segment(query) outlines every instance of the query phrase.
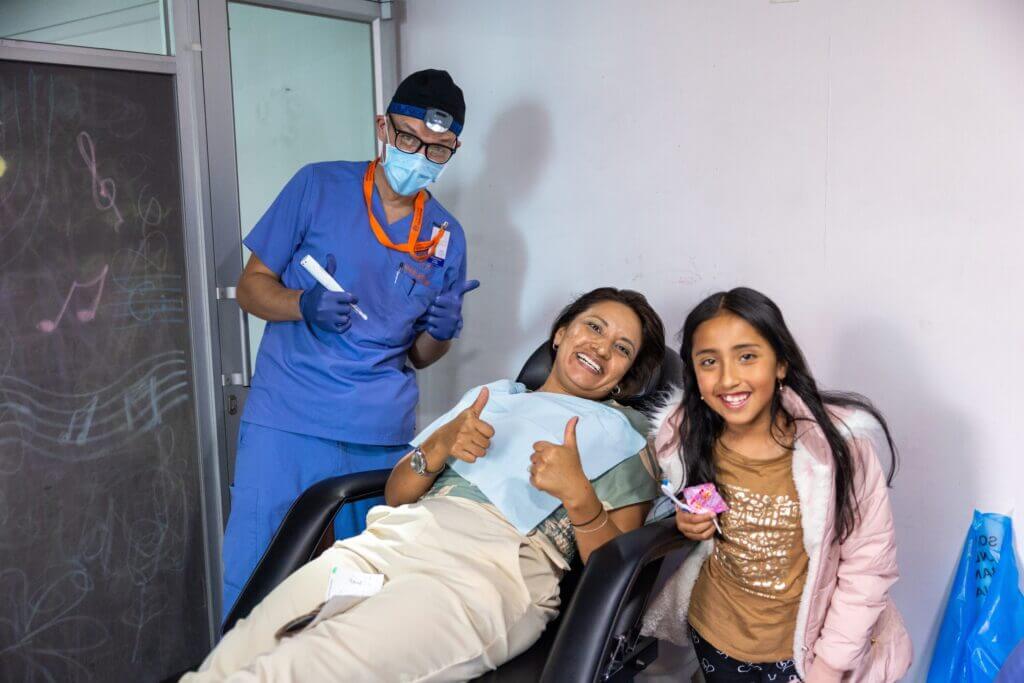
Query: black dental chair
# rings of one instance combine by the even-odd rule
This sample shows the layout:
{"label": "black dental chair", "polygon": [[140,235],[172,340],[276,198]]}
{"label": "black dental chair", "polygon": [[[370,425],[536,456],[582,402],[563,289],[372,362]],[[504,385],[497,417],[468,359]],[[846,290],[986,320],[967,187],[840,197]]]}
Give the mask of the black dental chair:
{"label": "black dental chair", "polygon": [[[639,620],[647,604],[663,559],[670,552],[690,548],[670,519],[653,523],[616,538],[593,553],[585,567],[577,563],[561,583],[562,614],[548,626],[540,639],[528,651],[476,680],[489,683],[582,683],[630,681],[657,656],[657,640],[639,636]],[[224,623],[227,632],[285,578],[312,558],[339,508],[347,503],[382,495],[389,470],[377,470],[327,479],[307,489],[291,508]],[[660,372],[638,395],[620,402],[649,413],[658,396],[670,383],[680,384],[682,367],[678,355],[669,349]],[[530,356],[517,379],[533,390],[544,382],[552,365],[546,342]]]}

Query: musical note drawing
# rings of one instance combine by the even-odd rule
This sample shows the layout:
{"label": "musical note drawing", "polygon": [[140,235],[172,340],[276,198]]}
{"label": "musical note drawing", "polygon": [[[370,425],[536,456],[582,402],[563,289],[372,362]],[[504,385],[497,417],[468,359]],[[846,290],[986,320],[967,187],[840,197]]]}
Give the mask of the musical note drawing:
{"label": "musical note drawing", "polygon": [[116,197],[116,184],[111,177],[100,178],[98,172],[94,142],[88,132],[82,131],[77,138],[77,143],[79,152],[91,174],[94,205],[102,211],[113,210],[115,215],[115,232],[119,231],[119,227],[125,222],[115,203]]}
{"label": "musical note drawing", "polygon": [[[99,398],[99,395],[94,395],[86,408],[77,410],[73,412],[66,431],[61,435],[61,440],[65,442],[71,442],[72,440],[79,445],[86,443],[96,410]],[[81,426],[76,436],[74,436],[75,427],[81,422]]]}
{"label": "musical note drawing", "polygon": [[[56,393],[9,375],[0,375],[0,496],[5,477],[19,472],[24,464],[24,453],[29,451],[64,463],[89,461],[118,455],[122,447],[181,417],[174,409],[191,401],[191,386],[185,354],[182,350],[155,354],[141,361],[113,382],[78,393]],[[2,522],[3,501],[0,499],[0,532],[4,528]]]}
{"label": "musical note drawing", "polygon": [[[147,379],[142,380],[131,387],[125,392],[124,401],[125,423],[129,429],[134,429],[136,425],[134,411],[140,417],[146,414],[148,409],[149,419],[140,426],[141,429],[148,430],[161,422],[161,411],[159,403],[158,386],[157,378],[151,374]],[[138,407],[137,403],[143,403],[142,407]]]}
{"label": "musical note drawing", "polygon": [[51,333],[55,331],[66,311],[76,289],[85,289],[97,287],[97,292],[89,307],[81,308],[76,311],[76,317],[81,323],[92,321],[95,317],[99,302],[102,296],[105,282],[109,269],[109,264],[104,266],[102,270],[98,276],[84,283],[80,283],[76,280],[72,284],[67,294],[62,307],[54,320],[45,319],[38,322],[37,328],[44,333]]}

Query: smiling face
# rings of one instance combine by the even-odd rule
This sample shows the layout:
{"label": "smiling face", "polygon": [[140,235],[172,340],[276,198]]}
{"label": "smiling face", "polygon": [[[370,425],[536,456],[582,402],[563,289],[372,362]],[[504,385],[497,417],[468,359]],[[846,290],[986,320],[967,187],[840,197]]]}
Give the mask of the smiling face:
{"label": "smiling face", "polygon": [[769,427],[771,402],[778,382],[786,377],[786,367],[779,362],[771,345],[754,327],[735,314],[724,312],[700,324],[694,332],[691,358],[701,396],[706,404],[725,421],[727,428],[733,431],[744,431]]}
{"label": "smiling face", "polygon": [[642,327],[640,319],[630,306],[614,301],[601,301],[587,308],[566,326],[558,329],[554,337],[557,350],[551,373],[540,390],[568,394],[591,399],[602,399],[611,393],[630,369],[641,347]]}

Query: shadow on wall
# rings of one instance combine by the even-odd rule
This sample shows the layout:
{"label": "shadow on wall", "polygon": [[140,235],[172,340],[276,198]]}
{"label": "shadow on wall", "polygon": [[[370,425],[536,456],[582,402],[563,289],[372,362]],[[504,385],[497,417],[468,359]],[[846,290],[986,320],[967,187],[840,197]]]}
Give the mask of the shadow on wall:
{"label": "shadow on wall", "polygon": [[890,493],[898,534],[898,555],[901,577],[893,590],[893,597],[904,616],[914,642],[915,660],[909,679],[922,680],[930,661],[942,614],[956,568],[963,539],[971,518],[971,501],[978,498],[984,483],[971,460],[975,447],[968,419],[940,399],[952,390],[943,386],[942,368],[933,370],[920,364],[920,346],[902,336],[903,332],[884,320],[869,319],[850,326],[837,336],[840,344],[835,357],[840,364],[830,375],[837,378],[838,388],[862,391],[874,400],[887,419],[899,449],[900,465]]}
{"label": "shadow on wall", "polygon": [[548,112],[533,102],[521,102],[507,109],[496,117],[483,140],[484,163],[467,182],[445,188],[447,203],[466,230],[469,256],[468,277],[481,280],[481,289],[467,295],[464,305],[465,326],[460,339],[445,358],[426,374],[423,385],[422,414],[426,417],[442,412],[455,403],[470,386],[493,380],[505,374],[515,374],[526,357],[514,357],[524,344],[531,349],[541,340],[524,340],[521,322],[521,298],[526,272],[526,245],[521,216],[513,214],[512,207],[524,205],[542,177],[548,158],[551,130]]}

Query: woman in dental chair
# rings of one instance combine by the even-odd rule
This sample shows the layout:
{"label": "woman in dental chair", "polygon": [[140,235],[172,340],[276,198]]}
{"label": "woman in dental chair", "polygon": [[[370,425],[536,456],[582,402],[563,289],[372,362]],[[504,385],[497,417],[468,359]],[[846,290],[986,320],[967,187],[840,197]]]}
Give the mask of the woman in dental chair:
{"label": "woman in dental chair", "polygon": [[665,350],[663,324],[641,293],[602,287],[583,295],[564,309],[553,325],[549,341],[554,365],[545,383],[535,393],[505,379],[472,390],[452,409],[416,436],[413,450],[394,467],[386,486],[387,505],[370,510],[365,533],[339,542],[289,577],[226,635],[197,672],[182,681],[459,681],[473,678],[510,660],[535,642],[559,608],[559,581],[577,552],[585,563],[592,552],[609,540],[641,526],[657,488],[646,450],[646,418],[616,402],[614,396],[628,396],[660,369]]}

